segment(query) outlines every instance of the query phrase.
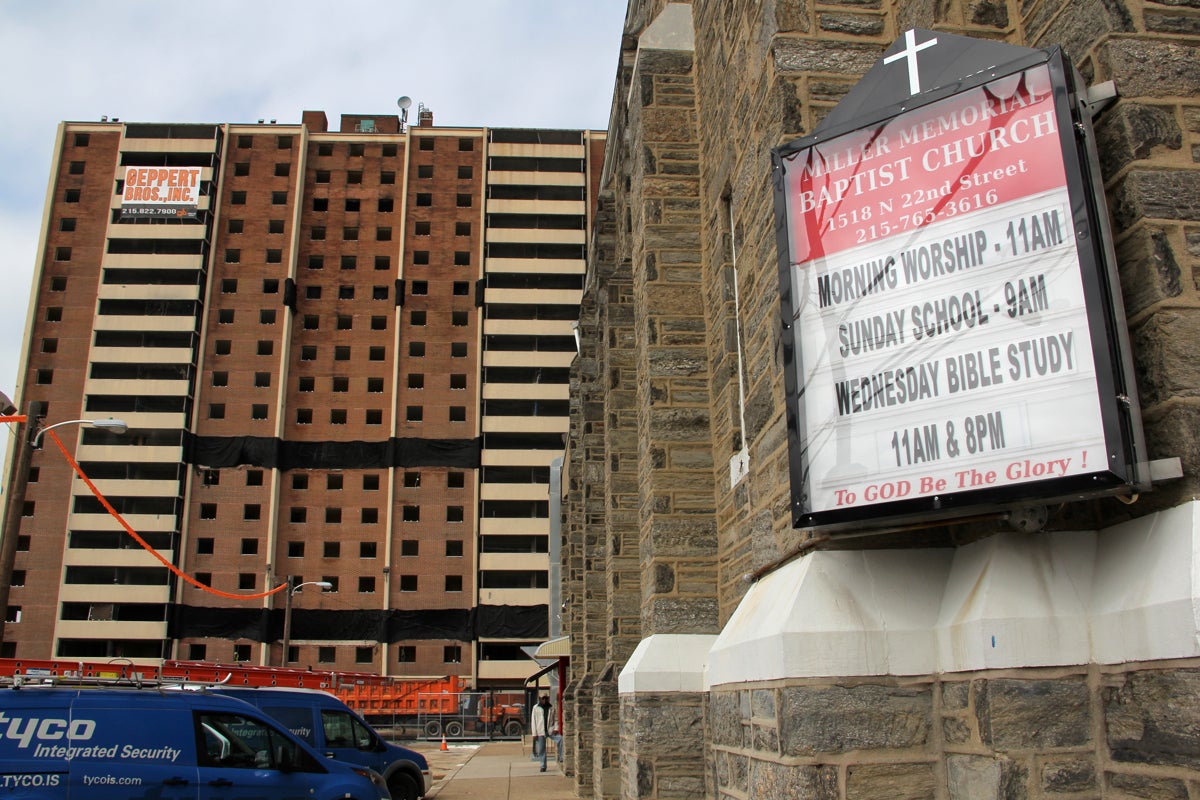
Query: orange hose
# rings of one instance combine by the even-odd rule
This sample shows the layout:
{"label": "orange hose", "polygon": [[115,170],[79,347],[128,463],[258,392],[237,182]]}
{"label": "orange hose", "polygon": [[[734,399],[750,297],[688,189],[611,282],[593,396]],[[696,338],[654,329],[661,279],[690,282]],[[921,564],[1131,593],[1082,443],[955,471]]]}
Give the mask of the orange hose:
{"label": "orange hose", "polygon": [[145,541],[121,516],[111,505],[73,458],[54,431],[48,429],[44,433],[54,441],[72,468],[103,506],[121,525],[126,532],[140,545],[177,576],[183,580],[204,591],[226,598],[238,600],[248,600],[259,599],[273,595],[285,589],[287,584],[283,583],[272,589],[263,592],[250,594],[235,594],[216,589],[201,583],[178,568]]}

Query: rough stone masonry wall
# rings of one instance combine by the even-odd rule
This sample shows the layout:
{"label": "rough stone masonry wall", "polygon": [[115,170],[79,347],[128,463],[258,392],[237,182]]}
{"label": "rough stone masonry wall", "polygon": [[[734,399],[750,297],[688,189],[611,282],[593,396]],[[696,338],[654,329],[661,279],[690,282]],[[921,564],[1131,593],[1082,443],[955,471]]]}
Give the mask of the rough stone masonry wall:
{"label": "rough stone masonry wall", "polygon": [[[571,658],[563,699],[567,765],[574,775],[577,786],[591,787],[591,753],[594,747],[591,709],[595,676],[605,662],[604,575],[601,568],[606,500],[604,496],[603,386],[598,377],[599,352],[604,339],[601,315],[593,297],[585,296],[581,305],[579,323],[580,350],[571,371],[570,446],[567,456],[563,558],[563,632],[570,636]],[[589,266],[602,275],[612,270],[612,258],[591,257]]]}
{"label": "rough stone masonry wall", "polygon": [[594,746],[591,753],[595,797],[615,796],[620,778],[617,769],[619,750],[617,676],[641,638],[641,582],[639,550],[639,492],[637,418],[633,401],[637,388],[632,269],[627,258],[610,274],[602,286],[597,287],[605,323],[605,337],[600,380],[604,388],[605,517],[603,542],[605,593],[604,623],[607,629],[604,663],[596,679],[593,703]]}
{"label": "rough stone masonry wall", "polygon": [[706,351],[699,249],[698,148],[696,143],[692,55],[689,51],[640,51],[630,101],[630,130],[635,157],[631,175],[633,268],[638,381],[636,399],[638,414],[643,636],[658,633],[714,633],[718,628],[715,570],[716,550],[710,410],[710,372]]}
{"label": "rough stone masonry wall", "polygon": [[1085,798],[1152,798],[1156,800],[1195,800],[1200,794],[1200,662],[1046,670],[1023,670],[908,679],[862,679],[854,681],[815,681],[710,692],[709,735],[717,798],[787,798],[793,800],[1062,800]]}
{"label": "rough stone masonry wall", "polygon": [[[707,357],[700,239],[699,165],[692,52],[681,49],[657,48],[657,31],[640,42],[628,103],[630,239],[634,281],[637,413],[642,635],[714,633],[718,630],[717,555],[712,436],[710,426],[713,375]],[[686,704],[678,694],[663,696],[639,694],[621,698],[620,789],[624,796],[693,797],[704,789],[703,703]]]}
{"label": "rough stone masonry wall", "polygon": [[[1195,0],[1132,2],[1120,0],[694,0],[695,59],[672,80],[692,83],[695,121],[688,138],[672,139],[671,153],[696,150],[700,173],[691,180],[656,176],[665,142],[647,122],[641,82],[625,110],[627,74],[619,77],[610,146],[619,150],[611,181],[619,228],[617,260],[628,259],[634,271],[642,396],[611,398],[601,414],[592,402],[586,419],[604,424],[631,406],[641,417],[641,531],[643,634],[678,631],[664,587],[682,585],[655,537],[672,508],[660,489],[677,477],[655,446],[665,429],[650,422],[679,421],[690,401],[677,403],[653,389],[651,352],[665,353],[658,336],[671,308],[655,292],[665,287],[645,235],[671,200],[694,204],[700,273],[692,284],[704,340],[694,374],[714,383],[707,408],[712,507],[697,501],[687,513],[717,557],[693,575],[716,575],[716,620],[723,625],[746,590],[743,575],[791,553],[809,534],[790,528],[769,149],[810,131],[905,28],[920,27],[1038,47],[1061,44],[1090,83],[1114,79],[1122,98],[1095,123],[1152,458],[1182,457],[1186,475],[1127,507],[1109,500],[1090,507],[1096,526],[1178,503],[1196,493],[1200,466],[1200,313],[1200,179],[1200,9]],[[708,698],[707,731],[696,731],[697,697],[689,694],[622,697],[620,728],[622,792],[625,797],[695,797],[696,784],[677,780],[702,760],[708,779],[705,796],[748,798],[1041,798],[1138,797],[1197,798],[1197,663],[1017,670],[899,680],[837,678],[715,690]],[[573,586],[586,585],[616,618],[614,547],[595,539],[607,511],[585,484],[621,485],[596,470],[613,469],[605,444],[585,432],[587,476],[572,477],[572,495],[593,498],[570,507],[588,514],[586,525],[571,520]],[[571,613],[572,645],[587,660],[572,664],[573,683],[586,690],[619,662],[591,612]],[[744,351],[745,425],[733,410],[732,285],[736,279]],[[664,0],[632,0],[626,26],[632,40],[663,10]],[[730,489],[727,461],[741,438],[750,448],[750,475]],[[579,742],[587,742],[596,705],[580,691]],[[580,774],[576,785],[599,796],[615,796]],[[603,321],[589,334],[613,341]],[[696,736],[707,737],[706,754],[691,746]],[[601,568],[603,588],[588,580]]]}
{"label": "rough stone masonry wall", "polygon": [[[1111,501],[1093,504],[1092,519],[1099,526],[1175,504],[1195,494],[1200,468],[1198,262],[1200,255],[1200,48],[1200,11],[1195,3],[1128,3],[1094,1],[829,3],[695,0],[704,216],[717,221],[726,203],[733,211],[748,383],[746,437],[751,449],[750,486],[731,492],[718,480],[717,508],[734,510],[721,524],[722,554],[735,554],[736,532],[751,532],[750,563],[757,567],[798,544],[778,490],[787,480],[782,448],[783,404],[774,310],[778,304],[767,151],[774,145],[808,133],[886,47],[908,27],[921,27],[1039,47],[1060,43],[1090,83],[1115,80],[1122,99],[1096,122],[1151,458],[1182,457],[1186,476],[1127,507]],[[709,720],[711,796],[745,798],[1074,798],[1097,797],[1200,798],[1200,704],[1196,699],[1196,663],[1010,671],[995,674],[949,675],[918,680],[841,678],[712,691]],[[739,596],[736,574],[722,573],[722,619]],[[720,265],[724,245],[711,224],[704,243],[707,264]],[[710,361],[722,360],[722,331],[710,331]]]}

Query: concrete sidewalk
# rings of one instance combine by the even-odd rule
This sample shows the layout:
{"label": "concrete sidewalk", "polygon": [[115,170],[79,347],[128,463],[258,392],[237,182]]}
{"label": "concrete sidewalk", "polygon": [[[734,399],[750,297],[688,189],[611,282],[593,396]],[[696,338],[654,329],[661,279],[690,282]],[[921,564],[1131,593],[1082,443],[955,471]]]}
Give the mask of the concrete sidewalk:
{"label": "concrete sidewalk", "polygon": [[427,754],[436,780],[427,796],[431,800],[467,800],[477,798],[492,800],[576,800],[573,781],[563,773],[552,752],[545,773],[540,772],[540,761],[531,760],[529,742],[513,741],[500,741],[468,746],[453,746],[447,751]]}

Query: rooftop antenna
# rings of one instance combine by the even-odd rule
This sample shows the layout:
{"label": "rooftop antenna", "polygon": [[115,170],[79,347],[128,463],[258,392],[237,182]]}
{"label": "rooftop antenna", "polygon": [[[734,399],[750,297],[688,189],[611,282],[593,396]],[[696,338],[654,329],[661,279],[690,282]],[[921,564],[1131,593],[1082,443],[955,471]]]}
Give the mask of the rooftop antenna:
{"label": "rooftop antenna", "polygon": [[404,132],[408,116],[408,110],[412,104],[412,99],[408,96],[400,96],[397,101],[397,105],[400,110],[400,132]]}

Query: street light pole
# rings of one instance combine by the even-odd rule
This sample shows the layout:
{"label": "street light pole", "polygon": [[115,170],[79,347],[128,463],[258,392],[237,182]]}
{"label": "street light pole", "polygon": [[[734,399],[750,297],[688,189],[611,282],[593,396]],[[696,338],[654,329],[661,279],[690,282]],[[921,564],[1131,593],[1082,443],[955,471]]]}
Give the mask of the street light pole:
{"label": "street light pole", "polygon": [[288,586],[285,597],[284,631],[283,631],[281,665],[286,667],[288,662],[288,651],[291,635],[291,624],[293,595],[298,592],[305,586],[311,585],[319,587],[323,591],[333,588],[332,583],[325,581],[304,582],[293,586],[294,577],[288,576],[287,582]]}
{"label": "street light pole", "polygon": [[31,441],[34,448],[39,446],[42,435],[58,427],[73,424],[80,424],[107,430],[117,434],[122,434],[128,431],[128,426],[123,420],[110,418],[97,420],[83,419],[78,419],[62,421],[40,429],[32,436]]}
{"label": "street light pole", "polygon": [[[4,642],[4,631],[21,522],[33,452],[37,448],[44,433],[58,427],[71,424],[86,425],[106,429],[119,434],[128,431],[128,426],[124,421],[116,419],[104,419],[100,420],[78,419],[59,422],[39,429],[40,418],[36,412],[41,407],[37,401],[29,403],[29,411],[23,424],[18,421],[16,435],[17,457],[8,496],[5,503],[2,540],[0,538],[0,613],[4,613],[4,619],[0,621],[0,643]],[[8,404],[6,397],[0,392],[0,397]]]}

